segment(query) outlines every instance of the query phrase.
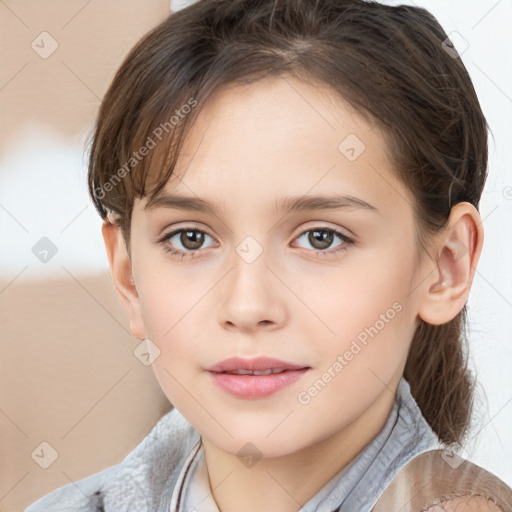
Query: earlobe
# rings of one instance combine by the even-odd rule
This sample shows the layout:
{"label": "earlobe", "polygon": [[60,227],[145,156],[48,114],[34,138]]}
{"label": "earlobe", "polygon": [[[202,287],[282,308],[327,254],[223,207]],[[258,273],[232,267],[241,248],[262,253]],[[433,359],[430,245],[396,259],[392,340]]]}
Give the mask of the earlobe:
{"label": "earlobe", "polygon": [[481,219],[475,207],[469,203],[463,202],[453,206],[446,228],[436,238],[436,249],[437,259],[434,263],[435,268],[423,284],[419,316],[426,323],[436,325],[447,323],[459,313],[467,300],[481,252],[483,243],[483,229]]}
{"label": "earlobe", "polygon": [[105,221],[102,226],[102,233],[106,249],[111,275],[116,293],[119,301],[130,323],[130,328],[132,332],[137,338],[142,339],[147,338],[140,311],[140,307],[139,298],[132,271],[131,259],[124,241],[121,230],[118,225]]}

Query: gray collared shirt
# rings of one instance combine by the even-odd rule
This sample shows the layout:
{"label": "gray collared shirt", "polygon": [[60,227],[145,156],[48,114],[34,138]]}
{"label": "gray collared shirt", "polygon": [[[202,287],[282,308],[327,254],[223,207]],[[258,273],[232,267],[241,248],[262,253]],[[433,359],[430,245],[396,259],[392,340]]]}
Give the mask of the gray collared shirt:
{"label": "gray collared shirt", "polygon": [[[394,405],[385,425],[380,432],[351,463],[329,480],[321,490],[300,508],[300,512],[369,512],[399,470],[416,455],[441,446],[438,438],[425,419],[411,394],[408,382],[402,377],[399,385]],[[210,490],[209,482],[202,444],[200,439],[191,450],[185,463],[182,468],[171,497],[170,512],[219,512]]]}

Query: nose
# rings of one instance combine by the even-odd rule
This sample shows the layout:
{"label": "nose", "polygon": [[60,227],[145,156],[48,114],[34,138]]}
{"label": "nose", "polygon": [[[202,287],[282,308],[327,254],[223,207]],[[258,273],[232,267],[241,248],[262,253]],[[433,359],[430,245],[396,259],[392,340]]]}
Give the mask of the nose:
{"label": "nose", "polygon": [[274,330],[282,327],[287,319],[286,297],[283,283],[276,277],[275,271],[269,267],[265,252],[263,252],[255,261],[251,262],[246,261],[236,253],[232,259],[233,267],[224,280],[220,291],[220,306],[218,312],[220,325],[227,330],[239,330],[245,332],[251,332],[259,330]]}

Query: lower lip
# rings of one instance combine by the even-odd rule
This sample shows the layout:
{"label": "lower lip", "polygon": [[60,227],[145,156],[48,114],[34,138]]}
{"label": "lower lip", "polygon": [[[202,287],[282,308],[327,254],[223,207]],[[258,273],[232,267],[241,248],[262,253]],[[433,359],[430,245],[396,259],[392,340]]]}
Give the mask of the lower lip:
{"label": "lower lip", "polygon": [[287,370],[280,373],[265,375],[240,375],[225,373],[213,372],[209,372],[212,377],[214,382],[223,390],[239,398],[250,399],[257,399],[269,396],[299,380],[309,370],[307,368],[296,370]]}

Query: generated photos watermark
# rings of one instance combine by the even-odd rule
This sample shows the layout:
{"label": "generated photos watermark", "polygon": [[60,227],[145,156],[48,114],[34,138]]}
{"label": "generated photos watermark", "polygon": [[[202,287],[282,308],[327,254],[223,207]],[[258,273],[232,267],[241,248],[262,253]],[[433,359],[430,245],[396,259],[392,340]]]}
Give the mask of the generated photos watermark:
{"label": "generated photos watermark", "polygon": [[396,302],[384,313],[380,314],[379,318],[370,326],[361,331],[352,341],[348,349],[342,354],[338,355],[336,359],[318,379],[310,386],[305,390],[300,392],[297,396],[298,402],[303,405],[309,404],[344,368],[367,346],[369,341],[377,336],[396,315],[402,311],[403,307],[401,303]]}
{"label": "generated photos watermark", "polygon": [[93,192],[95,197],[100,200],[104,199],[107,193],[112,191],[143,159],[146,156],[154,149],[163,138],[164,132],[168,134],[197,104],[197,99],[191,98],[177,110],[166,122],[162,123],[152,131],[152,135],[148,136],[145,143],[136,151],[132,152],[132,156],[109,178],[109,180],[100,187],[96,187]]}

